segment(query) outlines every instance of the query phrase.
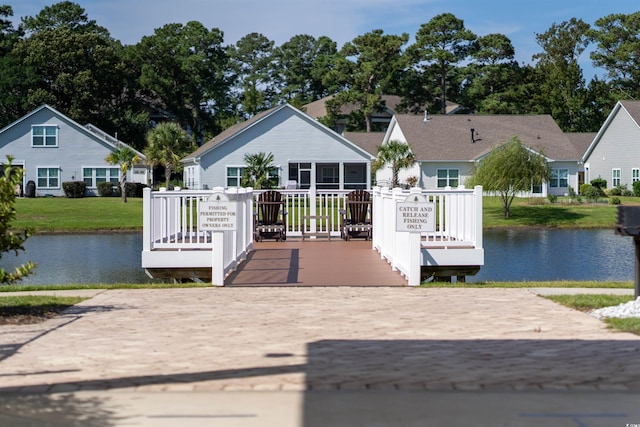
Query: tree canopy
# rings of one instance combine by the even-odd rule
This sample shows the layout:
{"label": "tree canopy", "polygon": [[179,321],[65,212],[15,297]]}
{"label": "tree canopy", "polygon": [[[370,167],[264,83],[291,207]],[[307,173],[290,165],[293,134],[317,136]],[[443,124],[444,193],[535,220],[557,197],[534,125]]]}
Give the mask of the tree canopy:
{"label": "tree canopy", "polygon": [[510,208],[514,198],[521,192],[531,192],[534,185],[538,185],[550,179],[550,169],[543,154],[524,146],[518,137],[514,136],[508,142],[495,148],[476,165],[473,174],[465,184],[470,187],[477,185],[483,186],[483,191],[498,194],[502,202],[504,215],[507,219],[510,215]]}
{"label": "tree canopy", "polygon": [[[426,19],[413,36],[414,43],[407,46],[411,34],[385,34],[381,29],[370,30],[339,47],[331,38],[298,34],[280,45],[255,31],[229,44],[220,28],[205,28],[201,22],[167,23],[134,44],[126,46],[111,36],[110,31],[91,18],[80,4],[65,0],[43,8],[37,15],[23,17],[16,28],[11,5],[0,5],[0,128],[46,102],[82,124],[90,122],[140,150],[147,146],[146,134],[154,125],[151,116],[176,122],[200,143],[230,126],[286,101],[301,109],[306,104],[332,95],[325,123],[335,124],[346,104],[351,108],[346,127],[350,131],[378,131],[370,117],[381,106],[380,95],[397,95],[402,99],[398,112],[423,113],[444,113],[448,102],[457,103],[478,114],[551,114],[564,131],[595,132],[618,99],[640,99],[640,67],[636,58],[640,41],[640,13],[608,15],[588,24],[576,17],[561,23],[550,23],[547,31],[532,36],[541,48],[529,64],[517,64],[515,48],[506,35],[497,33],[477,35],[458,17],[448,12]],[[588,50],[593,65],[607,72],[606,78],[593,77],[586,82],[581,65]]]}

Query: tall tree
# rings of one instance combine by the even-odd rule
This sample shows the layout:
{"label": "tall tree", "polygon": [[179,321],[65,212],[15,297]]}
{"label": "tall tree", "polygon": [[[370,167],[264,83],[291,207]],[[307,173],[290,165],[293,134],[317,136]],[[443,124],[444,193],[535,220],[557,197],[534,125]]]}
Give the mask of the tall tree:
{"label": "tall tree", "polygon": [[[7,155],[7,161],[3,166],[3,172],[0,178],[0,259],[4,253],[13,252],[18,255],[20,251],[24,251],[23,243],[28,237],[28,232],[18,233],[14,230],[12,230],[11,223],[15,218],[16,214],[15,206],[16,196],[16,188],[22,181],[23,170],[12,166],[12,157]],[[18,267],[12,272],[7,272],[4,268],[0,268],[0,284],[10,284],[19,281],[32,273],[35,266],[34,262],[29,262]]]}
{"label": "tall tree", "polygon": [[148,132],[147,137],[147,141],[148,145],[144,152],[147,159],[147,163],[154,167],[160,165],[165,168],[165,184],[166,188],[170,188],[171,175],[176,172],[180,172],[183,166],[180,160],[195,149],[195,145],[184,130],[176,122],[164,122],[159,124]]}
{"label": "tall tree", "polygon": [[436,73],[440,89],[440,110],[443,115],[446,111],[447,87],[453,80],[457,65],[467,58],[472,47],[472,43],[476,38],[474,33],[465,28],[463,20],[456,18],[452,13],[445,13],[435,17],[421,26],[416,35],[414,44],[409,48],[409,52],[417,63],[422,63],[427,75],[432,68]]}
{"label": "tall tree", "polygon": [[235,77],[236,90],[240,94],[240,100],[245,118],[251,117],[257,113],[273,106],[277,92],[275,87],[274,76],[276,70],[274,52],[274,42],[263,35],[258,33],[251,33],[240,39],[235,45],[229,48],[230,65]]}
{"label": "tall tree", "polygon": [[379,145],[377,149],[377,156],[372,166],[374,172],[379,170],[387,165],[391,167],[392,173],[392,187],[399,187],[399,170],[411,167],[415,164],[416,160],[409,144],[396,140],[390,140],[388,143]]}
{"label": "tall tree", "polygon": [[323,77],[330,69],[337,53],[336,43],[329,38],[324,36],[317,39],[309,35],[296,35],[276,49],[274,53],[278,73],[276,77],[280,93],[280,97],[298,108],[306,104],[322,98],[330,94],[330,89],[323,84]]}
{"label": "tall tree", "polygon": [[602,67],[606,69],[615,89],[622,92],[621,98],[632,99],[640,99],[640,11],[626,15],[622,14],[612,14],[596,20],[594,24],[595,28],[589,33],[592,39],[597,45],[595,49],[590,55],[594,65]]}
{"label": "tall tree", "polygon": [[214,114],[228,109],[228,92],[230,87],[228,79],[225,73],[228,65],[226,51],[223,47],[223,33],[218,29],[207,30],[200,22],[191,21],[184,25],[175,23],[166,25],[155,30],[153,35],[143,37],[131,53],[141,65],[140,82],[145,95],[145,101],[154,107],[172,113],[181,124],[188,127],[194,134],[197,140],[201,141],[206,130],[219,131],[214,124]]}
{"label": "tall tree", "polygon": [[118,165],[120,169],[120,187],[122,200],[123,204],[127,202],[127,190],[126,192],[127,175],[128,171],[132,168],[134,164],[140,161],[140,157],[129,147],[125,146],[112,151],[105,159],[109,164]]}
{"label": "tall tree", "polygon": [[16,46],[15,52],[25,65],[33,69],[37,77],[37,82],[28,93],[26,103],[32,108],[44,103],[49,103],[81,123],[93,123],[101,127],[105,122],[103,111],[110,107],[114,98],[123,92],[122,81],[119,75],[121,69],[119,55],[120,44],[111,38],[108,31],[88,18],[83,8],[73,2],[65,1],[44,8],[37,16],[23,18],[23,26],[26,31],[26,38]]}
{"label": "tall tree", "polygon": [[535,152],[522,144],[518,137],[514,136],[502,146],[496,147],[476,165],[473,173],[465,184],[469,186],[479,185],[483,186],[483,191],[497,193],[501,199],[505,218],[510,217],[510,207],[517,193],[531,191],[533,185],[548,181],[550,177],[550,170],[544,155]]}
{"label": "tall tree", "polygon": [[565,131],[579,131],[584,130],[582,114],[585,105],[586,95],[586,89],[582,71],[578,62],[580,56],[589,44],[588,34],[590,26],[580,19],[573,18],[560,24],[554,24],[544,33],[536,35],[536,40],[545,52],[534,55],[533,58],[538,60],[536,67],[539,73],[540,83],[540,95],[536,101],[542,106],[544,112],[552,115],[560,127]]}
{"label": "tall tree", "polygon": [[352,102],[359,107],[359,113],[364,119],[366,133],[372,131],[372,115],[381,108],[381,95],[385,93],[396,72],[403,67],[402,47],[407,43],[409,36],[405,33],[399,36],[393,35],[385,35],[382,30],[375,30],[358,37],[351,42],[345,44],[341,50],[341,57],[337,60],[342,62],[342,67],[335,67],[343,73],[347,72],[348,89],[336,95],[335,101],[342,105]]}
{"label": "tall tree", "polygon": [[0,8],[0,94],[0,128],[11,123],[28,111],[24,106],[24,99],[26,98],[28,89],[35,84],[34,76],[32,70],[23,63],[20,58],[13,53],[13,49],[20,42],[21,38],[24,34],[21,28],[14,28],[12,20],[10,19],[13,15],[13,10],[11,6],[3,4]]}

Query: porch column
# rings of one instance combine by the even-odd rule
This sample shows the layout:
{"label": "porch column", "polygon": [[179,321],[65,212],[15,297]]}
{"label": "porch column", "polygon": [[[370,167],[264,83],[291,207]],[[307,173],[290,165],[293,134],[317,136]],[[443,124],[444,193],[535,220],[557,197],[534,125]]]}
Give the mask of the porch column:
{"label": "porch column", "polygon": [[339,189],[344,190],[344,181],[345,177],[344,170],[344,164],[343,162],[339,162]]}

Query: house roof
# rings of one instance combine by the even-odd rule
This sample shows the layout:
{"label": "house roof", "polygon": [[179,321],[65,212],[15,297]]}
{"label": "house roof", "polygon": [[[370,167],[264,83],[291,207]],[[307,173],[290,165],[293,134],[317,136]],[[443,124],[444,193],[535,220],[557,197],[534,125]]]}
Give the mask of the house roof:
{"label": "house roof", "polygon": [[[423,116],[409,115],[396,115],[386,135],[392,131],[394,122],[398,124],[402,133],[419,161],[474,161],[489,153],[493,148],[506,142],[513,136],[517,136],[524,145],[538,152],[542,151],[546,157],[552,160],[580,160],[582,155],[562,131],[550,115],[431,115],[425,123]],[[474,132],[472,142],[471,128]]]}
{"label": "house roof", "polygon": [[[333,95],[332,95],[302,106],[307,115],[316,119],[327,115],[326,105],[326,101],[333,99]],[[401,101],[401,97],[394,95],[382,95],[381,98],[387,110],[387,113],[390,117],[394,113],[397,106]],[[341,106],[341,114],[348,115],[360,107],[354,103],[349,103]]]}
{"label": "house roof", "polygon": [[611,123],[620,110],[623,108],[640,128],[640,101],[632,101],[626,100],[624,101],[618,101],[601,127],[586,151],[583,156],[583,160],[587,161],[592,152],[595,148]]}
{"label": "house roof", "polygon": [[345,132],[344,137],[369,153],[373,156],[377,156],[377,150],[379,145],[382,144],[385,133],[381,132]]}
{"label": "house roof", "polygon": [[571,133],[566,133],[566,135],[574,146],[576,148],[577,152],[581,154],[581,156],[585,154],[588,148],[598,133],[594,132],[569,132]]}
{"label": "house roof", "polygon": [[290,109],[296,114],[305,119],[310,125],[322,128],[326,132],[333,134],[337,138],[348,144],[364,154],[370,155],[369,152],[346,138],[325,126],[289,104],[284,104],[257,114],[251,118],[243,122],[234,125],[228,128],[200,147],[195,151],[182,159],[182,162],[192,161],[199,158],[206,153],[252,127],[257,125],[262,121],[273,115],[277,112],[284,109]]}
{"label": "house roof", "polygon": [[130,147],[143,161],[146,160],[146,156],[142,153],[129,146],[125,143],[111,136],[93,125],[89,124],[83,126],[54,108],[46,104],[44,104],[28,113],[0,130],[0,135],[9,129],[27,120],[41,111],[46,109],[50,111],[55,115],[63,118],[79,131],[94,139],[97,139],[110,146],[115,150],[122,147]]}

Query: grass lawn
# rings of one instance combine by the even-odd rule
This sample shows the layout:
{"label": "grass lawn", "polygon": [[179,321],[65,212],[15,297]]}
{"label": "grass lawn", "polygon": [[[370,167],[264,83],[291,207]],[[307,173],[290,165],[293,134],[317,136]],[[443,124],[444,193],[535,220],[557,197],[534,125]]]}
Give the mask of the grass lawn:
{"label": "grass lawn", "polygon": [[443,282],[424,282],[420,287],[435,288],[459,287],[462,288],[614,288],[633,289],[635,284],[631,281],[627,282],[609,282],[587,281],[541,281],[535,282],[531,281],[520,281],[516,282],[478,282],[474,283],[460,282],[451,283]]}
{"label": "grass lawn", "polygon": [[138,231],[142,229],[142,198],[128,198],[128,203],[122,203],[120,198],[92,197],[73,199],[57,197],[55,198],[21,198],[16,201],[16,219],[11,225],[15,230],[29,229],[36,233],[57,232],[71,233],[76,232],[116,231]]}
{"label": "grass lawn", "polygon": [[64,310],[86,299],[79,297],[64,297],[42,296],[25,295],[23,296],[9,296],[0,298],[0,325],[5,324],[17,324],[34,323],[54,317]]}
{"label": "grass lawn", "polygon": [[[544,297],[563,305],[580,311],[587,312],[601,308],[615,306],[626,303],[633,300],[633,296],[613,295],[552,295]],[[629,332],[640,336],[640,318],[607,318],[603,321],[612,329],[623,332]]]}

